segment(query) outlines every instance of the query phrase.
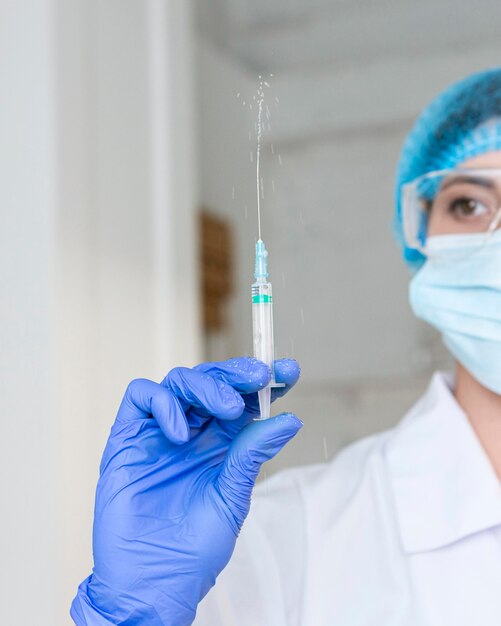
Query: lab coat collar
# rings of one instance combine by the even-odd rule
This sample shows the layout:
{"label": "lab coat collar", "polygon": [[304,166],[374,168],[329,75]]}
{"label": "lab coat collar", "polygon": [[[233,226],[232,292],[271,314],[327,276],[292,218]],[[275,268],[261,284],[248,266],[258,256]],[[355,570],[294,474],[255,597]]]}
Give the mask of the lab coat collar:
{"label": "lab coat collar", "polygon": [[453,376],[436,372],[426,393],[396,428],[386,443],[385,454],[395,501],[402,542],[405,552],[412,553],[432,550],[452,543],[472,534],[501,524],[501,484],[469,421],[453,396]]}

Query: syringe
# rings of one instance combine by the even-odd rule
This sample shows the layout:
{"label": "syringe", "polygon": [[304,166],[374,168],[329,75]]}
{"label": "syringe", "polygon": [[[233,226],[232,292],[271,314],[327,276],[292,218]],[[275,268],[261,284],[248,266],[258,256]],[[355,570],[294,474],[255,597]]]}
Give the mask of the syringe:
{"label": "syringe", "polygon": [[260,238],[256,244],[255,275],[256,282],[252,284],[252,311],[254,356],[268,365],[271,371],[271,379],[268,386],[258,392],[260,411],[260,419],[270,418],[271,391],[272,387],[283,387],[284,385],[275,381],[274,364],[273,312],[272,305],[272,284],[268,282],[267,259],[268,253],[263,242]]}

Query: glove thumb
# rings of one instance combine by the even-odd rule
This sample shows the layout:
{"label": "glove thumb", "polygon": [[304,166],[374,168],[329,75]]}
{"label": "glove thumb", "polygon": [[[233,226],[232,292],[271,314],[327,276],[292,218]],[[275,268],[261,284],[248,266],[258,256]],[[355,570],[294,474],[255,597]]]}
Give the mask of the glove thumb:
{"label": "glove thumb", "polygon": [[249,510],[251,494],[262,464],[272,458],[293,438],[304,423],[291,413],[285,413],[265,420],[252,422],[242,429],[232,442],[227,452],[218,480],[219,491],[234,517],[240,529]]}

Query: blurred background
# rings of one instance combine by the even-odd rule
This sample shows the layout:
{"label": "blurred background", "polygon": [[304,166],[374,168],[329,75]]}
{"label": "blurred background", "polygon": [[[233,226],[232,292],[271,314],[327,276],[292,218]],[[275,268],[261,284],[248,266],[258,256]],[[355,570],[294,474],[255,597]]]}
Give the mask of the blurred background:
{"label": "blurred background", "polygon": [[449,366],[437,336],[413,318],[407,303],[408,273],[392,235],[394,169],[403,139],[422,106],[451,81],[500,61],[499,6],[490,0],[459,4],[451,0],[252,0],[0,0],[0,402],[2,417],[1,624],[69,624],[68,607],[77,585],[90,572],[93,498],[101,452],[126,384],[135,376],[160,380],[172,366],[251,353],[250,288],[257,231],[255,185],[255,105],[251,109],[260,74],[271,84],[265,93],[270,111],[262,138],[263,236],[269,250],[274,291],[277,355],[298,358],[302,367],[302,382],[278,408],[295,411],[306,423],[301,435],[263,472],[266,476],[284,467],[326,461],[351,440],[393,426],[422,392],[433,370]]}

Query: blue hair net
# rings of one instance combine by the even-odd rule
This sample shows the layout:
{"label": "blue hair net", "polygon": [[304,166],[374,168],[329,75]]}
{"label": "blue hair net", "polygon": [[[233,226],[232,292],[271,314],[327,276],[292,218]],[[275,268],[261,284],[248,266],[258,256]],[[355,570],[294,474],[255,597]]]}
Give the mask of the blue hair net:
{"label": "blue hair net", "polygon": [[501,149],[501,67],[474,74],[450,86],[426,107],[416,121],[404,144],[397,169],[396,180],[396,213],[394,223],[396,235],[403,248],[403,258],[411,268],[419,268],[424,261],[423,254],[406,246],[403,235],[401,204],[401,186],[426,173],[437,170],[453,168],[468,159],[483,153]]}

